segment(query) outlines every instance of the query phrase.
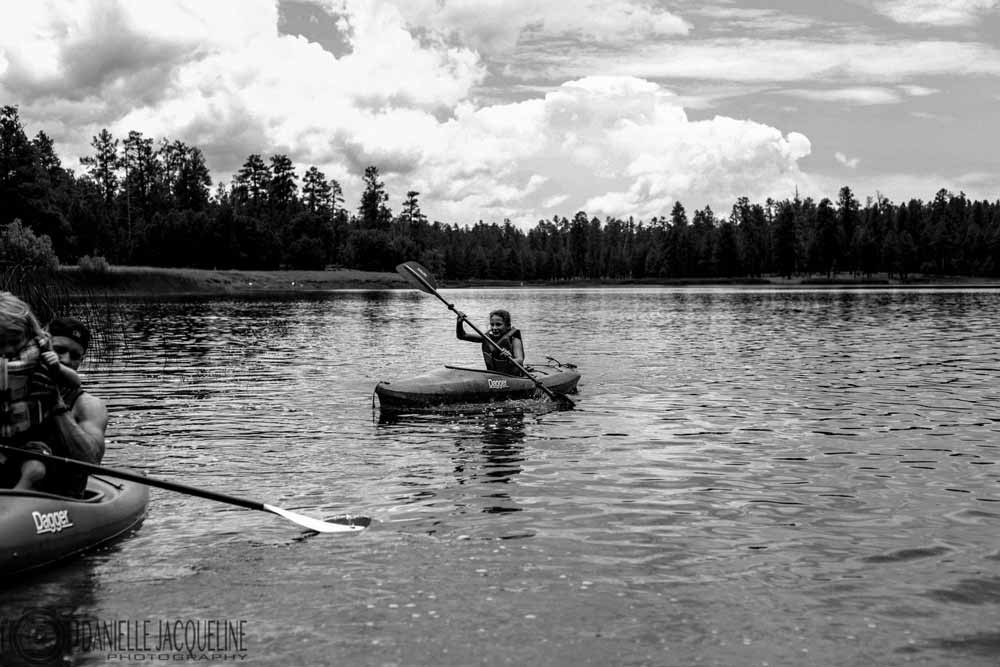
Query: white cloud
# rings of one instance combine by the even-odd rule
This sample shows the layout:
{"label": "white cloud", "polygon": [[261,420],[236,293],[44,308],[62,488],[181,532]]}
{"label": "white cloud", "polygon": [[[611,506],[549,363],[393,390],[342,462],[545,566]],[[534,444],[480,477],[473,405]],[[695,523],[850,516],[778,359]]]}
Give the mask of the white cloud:
{"label": "white cloud", "polygon": [[[276,33],[276,13],[273,3],[261,2],[251,11],[242,11],[246,3],[234,0],[206,3],[190,0],[154,4],[87,0],[71,3],[46,0],[30,3],[18,3],[7,0],[0,9],[5,18],[0,24],[0,50],[7,64],[3,82],[16,84],[21,96],[98,96],[116,85],[130,85],[129,92],[155,96],[167,83],[174,68],[210,53],[273,39]],[[215,29],[222,22],[226,24],[226,30]]]}
{"label": "white cloud", "polygon": [[706,29],[712,32],[718,32],[738,30],[749,30],[756,34],[769,33],[773,34],[803,31],[817,26],[817,21],[809,17],[790,14],[768,9],[750,8],[742,8],[730,6],[709,6],[694,7],[690,13],[711,20]]}
{"label": "white cloud", "polygon": [[570,215],[581,209],[591,215],[636,216],[642,218],[666,214],[674,201],[682,200],[692,206],[728,207],[739,196],[791,196],[797,186],[806,188],[810,179],[799,171],[797,162],[811,151],[809,140],[794,131],[785,136],[777,129],[757,123],[722,117],[692,123],[673,93],[649,81],[620,77],[590,77],[566,83],[541,98],[477,109],[465,107],[425,146],[417,185],[408,186],[389,178],[400,192],[409,186],[420,191],[424,203],[435,201],[435,213],[447,219],[475,220],[500,221],[507,217],[523,224],[534,224],[541,215]]}
{"label": "white cloud", "polygon": [[860,158],[848,158],[844,153],[840,152],[836,152],[834,155],[835,159],[841,164],[849,168],[854,169],[858,166],[860,162]]}
{"label": "white cloud", "polygon": [[23,118],[32,118],[45,129],[65,128],[64,137],[55,136],[58,150],[76,156],[89,154],[89,139],[105,126],[119,137],[133,129],[158,138],[180,139],[202,147],[215,171],[231,174],[250,152],[287,152],[300,161],[348,162],[352,166],[379,158],[401,163],[388,166],[406,169],[419,161],[419,144],[438,127],[433,113],[452,109],[486,73],[473,51],[413,39],[393,6],[356,1],[344,6],[353,52],[339,59],[303,38],[279,35],[274,0],[231,0],[227,2],[111,3],[95,0],[87,2],[27,4],[32,10],[3,23],[0,56],[8,64],[0,77],[0,95],[19,102]]}
{"label": "white cloud", "polygon": [[[989,46],[968,42],[844,43],[747,39],[696,41],[663,39],[689,30],[682,20],[651,5],[615,2],[586,5],[524,0],[493,2],[418,0],[411,4],[362,0],[325,2],[340,18],[349,51],[339,58],[304,38],[278,34],[274,0],[137,3],[81,0],[75,3],[45,2],[0,6],[11,20],[0,22],[0,98],[19,104],[28,129],[52,134],[66,165],[91,152],[88,140],[104,126],[120,137],[135,129],[155,138],[179,139],[203,148],[216,177],[228,180],[250,153],[288,153],[301,171],[314,164],[344,185],[346,203],[352,209],[360,196],[360,175],[369,163],[379,167],[395,207],[410,189],[420,191],[422,207],[431,218],[449,222],[514,220],[531,226],[541,217],[586,210],[589,215],[665,215],[676,200],[692,209],[707,204],[724,213],[739,195],[756,200],[814,192],[825,183],[798,166],[813,148],[809,138],[795,131],[723,116],[692,121],[687,114],[693,103],[739,93],[760,93],[771,82],[796,82],[789,94],[834,102],[886,104],[939,91],[905,82],[918,75],[1000,74],[1000,52]],[[476,95],[491,72],[477,52],[462,42],[498,51],[529,40],[533,49],[549,35],[566,36],[550,49],[520,54],[510,62],[512,75],[539,87],[518,89],[521,101],[484,104]],[[654,76],[708,80],[679,94],[650,80]],[[601,46],[582,51],[563,48],[584,36]],[[632,36],[636,47],[622,52],[609,44]],[[527,60],[539,54],[549,59],[541,71]],[[859,159],[839,155],[841,164],[856,168]],[[561,79],[565,71],[589,74]]]}
{"label": "white cloud", "polygon": [[432,30],[442,35],[457,35],[465,43],[485,54],[511,51],[522,36],[529,33],[540,40],[552,35],[575,36],[599,42],[607,40],[629,40],[688,34],[691,25],[674,14],[646,3],[629,0],[587,0],[576,2],[565,2],[557,0],[392,0],[409,25]]}
{"label": "white cloud", "polygon": [[913,117],[925,120],[930,120],[945,123],[954,121],[954,116],[948,114],[934,113],[922,111],[914,111],[909,113]]}
{"label": "white cloud", "polygon": [[693,206],[709,203],[718,208],[740,196],[770,195],[777,191],[793,192],[796,182],[807,180],[798,170],[797,161],[810,153],[810,143],[803,135],[793,132],[784,137],[781,132],[767,125],[721,117],[695,122],[689,121],[673,94],[646,80],[595,77],[568,83],[546,98],[548,124],[547,134],[563,138],[561,154],[573,173],[565,178],[579,178],[581,174],[591,174],[590,181],[600,186],[585,189],[605,193],[591,197],[579,207],[593,215],[623,215],[626,211],[643,218],[667,213],[673,202],[681,199]]}
{"label": "white cloud", "polygon": [[940,93],[940,90],[917,85],[902,85],[898,88],[909,96],[920,97],[928,96]]}
{"label": "white cloud", "polygon": [[556,209],[569,199],[569,195],[561,194],[546,198],[542,203],[542,207],[546,209]]}
{"label": "white cloud", "polygon": [[749,83],[830,80],[897,83],[910,77],[941,75],[1000,75],[1000,49],[973,42],[937,41],[858,42],[756,39],[722,39],[669,43],[648,43],[610,53],[566,53],[556,49],[534,54],[537,64],[521,69],[523,77],[541,76],[552,80],[599,71],[610,74],[648,78],[698,79]]}
{"label": "white cloud", "polygon": [[874,5],[877,11],[899,23],[924,25],[937,27],[964,26],[975,24],[987,13],[997,8],[1000,4],[1000,0],[881,0]]}
{"label": "white cloud", "polygon": [[878,87],[848,87],[822,90],[814,89],[786,89],[779,92],[782,94],[816,101],[831,102],[837,102],[864,105],[893,104],[901,101],[900,95],[894,90]]}

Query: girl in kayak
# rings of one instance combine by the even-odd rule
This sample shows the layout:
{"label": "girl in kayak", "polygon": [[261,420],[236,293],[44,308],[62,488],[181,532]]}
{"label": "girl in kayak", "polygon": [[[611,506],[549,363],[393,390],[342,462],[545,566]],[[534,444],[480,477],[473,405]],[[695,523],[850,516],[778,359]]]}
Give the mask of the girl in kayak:
{"label": "girl in kayak", "polygon": [[[486,367],[490,370],[517,376],[523,375],[517,364],[523,366],[524,354],[522,335],[518,329],[512,328],[510,313],[505,310],[499,309],[491,312],[489,316],[490,329],[486,334],[490,341],[476,333],[468,333],[464,327],[465,314],[460,311],[455,311],[458,317],[456,327],[456,335],[459,340],[480,343]],[[498,345],[503,351],[497,349]]]}

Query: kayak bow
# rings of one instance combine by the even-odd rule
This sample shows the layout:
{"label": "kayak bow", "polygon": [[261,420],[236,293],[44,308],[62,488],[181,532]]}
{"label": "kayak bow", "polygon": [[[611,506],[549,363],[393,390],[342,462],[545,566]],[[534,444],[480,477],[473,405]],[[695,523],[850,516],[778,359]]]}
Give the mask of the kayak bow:
{"label": "kayak bow", "polygon": [[137,529],[145,517],[149,496],[148,487],[134,482],[117,483],[95,476],[90,476],[84,499],[69,498],[41,492],[0,489],[0,579],[49,565],[111,542]]}

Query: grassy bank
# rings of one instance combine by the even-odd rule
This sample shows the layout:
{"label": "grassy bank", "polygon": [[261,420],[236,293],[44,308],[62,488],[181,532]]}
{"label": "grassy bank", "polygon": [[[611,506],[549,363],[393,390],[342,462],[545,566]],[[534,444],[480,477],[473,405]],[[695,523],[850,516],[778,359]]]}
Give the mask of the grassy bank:
{"label": "grassy bank", "polygon": [[[106,273],[83,273],[76,267],[65,267],[60,270],[60,278],[67,292],[73,294],[105,294],[117,296],[243,294],[322,291],[341,289],[386,289],[411,287],[402,277],[393,272],[368,272],[349,269],[314,271],[253,271],[142,267],[113,267]],[[845,274],[831,277],[803,277],[788,279],[777,277],[749,279],[650,279],[623,281],[567,281],[531,283],[538,286],[594,287],[607,286],[691,286],[736,285],[764,287],[855,287],[1000,286],[1000,281],[965,277],[936,277],[912,276],[905,281],[890,279],[883,274],[864,279]],[[529,284],[516,281],[482,280],[439,281],[442,287],[515,287]]]}
{"label": "grassy bank", "polygon": [[144,267],[115,267],[104,273],[81,272],[75,267],[61,268],[60,275],[70,291],[122,295],[235,294],[316,291],[338,289],[379,289],[405,287],[406,281],[395,273],[368,272],[345,269],[322,271],[253,271]]}

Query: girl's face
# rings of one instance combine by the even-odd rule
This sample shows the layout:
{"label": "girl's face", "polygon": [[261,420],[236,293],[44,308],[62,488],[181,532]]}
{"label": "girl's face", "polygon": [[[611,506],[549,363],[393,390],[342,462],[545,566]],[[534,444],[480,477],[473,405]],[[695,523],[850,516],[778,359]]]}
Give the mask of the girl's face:
{"label": "girl's face", "polygon": [[490,329],[491,333],[496,334],[502,334],[506,332],[507,328],[502,317],[498,315],[493,315],[490,319]]}

